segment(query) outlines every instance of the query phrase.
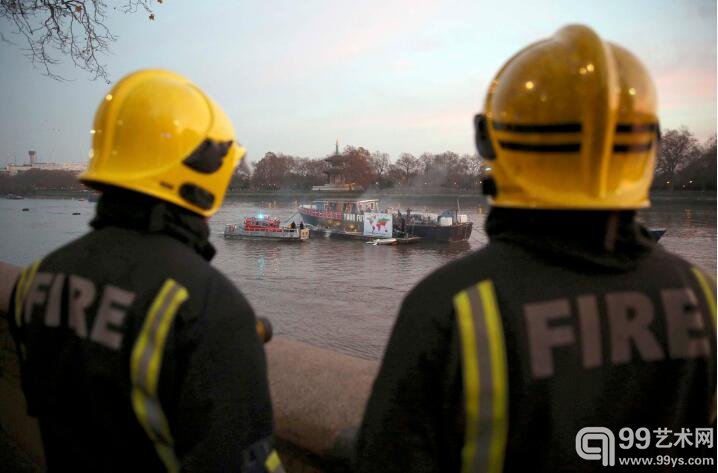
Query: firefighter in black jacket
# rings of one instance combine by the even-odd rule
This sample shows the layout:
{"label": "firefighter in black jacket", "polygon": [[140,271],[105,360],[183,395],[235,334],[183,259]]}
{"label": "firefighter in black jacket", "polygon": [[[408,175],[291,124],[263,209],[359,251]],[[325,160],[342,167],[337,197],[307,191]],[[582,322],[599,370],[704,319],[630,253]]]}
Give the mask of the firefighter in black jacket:
{"label": "firefighter in black jacket", "polygon": [[49,471],[228,471],[275,472],[283,469],[272,446],[272,416],[263,347],[255,329],[253,309],[231,282],[208,263],[214,254],[206,219],[219,209],[233,171],[246,152],[236,142],[231,122],[218,105],[184,77],[167,71],[145,70],[128,75],[103,98],[95,117],[90,164],[79,180],[102,191],[91,232],[59,249],[24,270],[14,290],[11,325],[20,358],[22,382],[29,414],[38,418]]}
{"label": "firefighter in black jacket", "polygon": [[[646,70],[629,51],[602,40],[588,27],[568,25],[551,38],[529,46],[510,59],[490,85],[483,114],[475,117],[478,151],[491,162],[492,209],[484,224],[491,243],[481,250],[445,266],[421,281],[404,300],[369,400],[358,441],[358,472],[407,472],[594,471],[632,457],[653,457],[656,469],[670,469],[663,454],[687,462],[690,457],[715,457],[713,434],[716,383],[715,284],[702,270],[663,250],[635,220],[635,209],[646,208],[659,137],[654,86]],[[685,433],[691,444],[676,445],[676,433]]]}

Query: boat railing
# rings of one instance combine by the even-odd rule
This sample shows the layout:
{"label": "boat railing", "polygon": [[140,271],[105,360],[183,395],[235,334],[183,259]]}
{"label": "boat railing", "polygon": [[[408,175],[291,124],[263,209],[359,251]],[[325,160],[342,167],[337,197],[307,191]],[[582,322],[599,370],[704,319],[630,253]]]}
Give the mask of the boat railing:
{"label": "boat railing", "polygon": [[261,232],[284,233],[296,233],[300,228],[282,227],[275,227],[259,225],[243,225],[240,227],[236,224],[225,224],[225,233],[230,232],[236,232],[238,228],[242,228],[244,231],[253,232]]}
{"label": "boat railing", "polygon": [[344,214],[340,212],[328,211],[317,210],[304,208],[300,208],[300,213],[307,215],[321,218],[325,218],[338,220],[342,220]]}
{"label": "boat railing", "polygon": [[345,213],[333,211],[321,210],[317,210],[300,207],[300,213],[311,216],[322,218],[355,222],[361,222],[363,218],[362,214]]}
{"label": "boat railing", "polygon": [[282,227],[273,227],[253,225],[247,225],[243,228],[247,231],[262,232],[273,232],[277,233],[288,232],[294,232],[297,230],[292,228]]}

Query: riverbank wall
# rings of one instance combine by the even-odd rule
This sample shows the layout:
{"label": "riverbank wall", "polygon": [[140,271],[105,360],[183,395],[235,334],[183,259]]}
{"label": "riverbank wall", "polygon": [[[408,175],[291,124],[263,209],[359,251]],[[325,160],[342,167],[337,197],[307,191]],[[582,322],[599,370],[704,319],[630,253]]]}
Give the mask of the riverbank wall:
{"label": "riverbank wall", "polygon": [[[478,191],[458,191],[453,189],[437,188],[395,188],[393,189],[370,190],[362,192],[320,192],[287,190],[271,191],[243,191],[229,190],[226,195],[225,200],[249,200],[271,202],[293,202],[308,203],[314,200],[325,198],[354,198],[368,199],[424,201],[437,200],[457,199],[461,202],[469,202],[473,205],[487,204],[487,198]],[[656,202],[716,202],[716,191],[699,191],[689,190],[685,191],[655,190],[651,193],[651,201]],[[85,199],[91,194],[87,191],[65,191],[38,190],[23,195],[28,198]]]}

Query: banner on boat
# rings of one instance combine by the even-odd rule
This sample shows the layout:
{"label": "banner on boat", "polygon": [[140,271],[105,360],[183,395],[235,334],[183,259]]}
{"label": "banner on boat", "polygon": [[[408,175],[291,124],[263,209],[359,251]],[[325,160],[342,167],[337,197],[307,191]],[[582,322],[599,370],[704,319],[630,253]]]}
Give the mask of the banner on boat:
{"label": "banner on boat", "polygon": [[392,215],[385,213],[364,213],[363,235],[367,236],[371,236],[383,238],[391,238],[393,231]]}

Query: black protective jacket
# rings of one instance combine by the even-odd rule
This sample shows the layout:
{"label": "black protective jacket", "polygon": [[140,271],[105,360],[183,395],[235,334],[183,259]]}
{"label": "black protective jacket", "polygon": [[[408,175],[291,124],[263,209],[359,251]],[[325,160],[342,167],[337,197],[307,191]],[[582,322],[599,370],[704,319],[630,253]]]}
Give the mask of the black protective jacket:
{"label": "black protective jacket", "polygon": [[[686,427],[690,432],[689,440],[695,441],[695,429],[714,427],[716,382],[715,285],[704,273],[651,241],[647,232],[634,222],[634,213],[524,211],[493,208],[485,223],[490,242],[485,248],[446,265],[420,282],[403,302],[370,397],[358,440],[357,465],[359,472],[423,472],[536,471],[549,472],[602,471],[602,461],[582,459],[576,451],[576,436],[583,427],[607,427],[614,435],[616,467],[627,456],[655,458],[650,471],[667,470],[664,454],[674,458],[715,457],[715,435],[712,445],[657,448],[657,428],[671,431],[661,445],[676,441],[675,433]],[[472,322],[495,314],[496,325],[472,332],[474,352],[458,320],[467,306],[480,307]],[[650,430],[649,449],[628,448],[628,430],[632,430],[635,444]],[[468,383],[467,365],[478,375]],[[472,413],[468,398],[476,401]]]}
{"label": "black protective jacket", "polygon": [[256,332],[254,311],[232,283],[208,263],[215,251],[208,241],[209,229],[204,219],[177,207],[134,193],[108,190],[99,201],[93,231],[55,251],[24,272],[15,289],[10,319],[21,362],[22,384],[30,414],[39,420],[49,471],[162,471],[180,468],[184,471],[264,471],[265,458],[271,453],[272,415],[263,347]]}

